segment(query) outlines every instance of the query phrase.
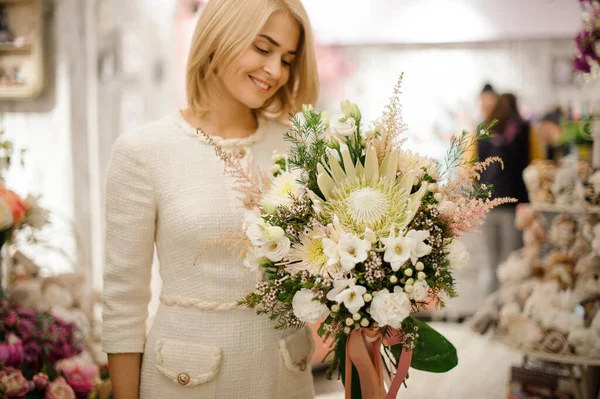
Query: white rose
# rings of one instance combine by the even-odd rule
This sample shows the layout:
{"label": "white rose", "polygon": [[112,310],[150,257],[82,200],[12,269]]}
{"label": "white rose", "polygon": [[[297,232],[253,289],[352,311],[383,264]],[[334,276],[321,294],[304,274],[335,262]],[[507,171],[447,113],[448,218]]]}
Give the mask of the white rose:
{"label": "white rose", "polygon": [[401,287],[395,285],[393,293],[389,293],[387,289],[379,291],[373,294],[373,298],[371,306],[371,317],[381,326],[389,325],[391,327],[397,329],[401,327],[404,319],[409,316],[411,309],[411,304],[407,295],[403,292]]}
{"label": "white rose", "polygon": [[293,311],[297,318],[304,322],[311,323],[315,323],[329,315],[329,310],[327,306],[319,301],[313,300],[314,298],[313,293],[308,289],[302,289],[294,295],[292,302]]}
{"label": "white rose", "polygon": [[413,285],[413,289],[411,293],[411,299],[415,300],[416,301],[422,301],[426,299],[428,295],[429,287],[426,281],[424,280],[417,280]]}
{"label": "white rose", "polygon": [[274,262],[277,262],[281,260],[289,253],[291,244],[289,239],[286,237],[280,238],[282,239],[267,242],[265,245],[261,246],[261,249],[265,257]]}
{"label": "white rose", "polygon": [[470,255],[463,241],[458,239],[454,239],[448,248],[449,252],[449,258],[450,264],[452,268],[459,269],[465,266],[469,261]]}
{"label": "white rose", "polygon": [[331,117],[330,121],[329,130],[335,135],[339,137],[349,137],[356,132],[356,123],[354,119],[355,118],[347,117],[343,114],[336,114]]}

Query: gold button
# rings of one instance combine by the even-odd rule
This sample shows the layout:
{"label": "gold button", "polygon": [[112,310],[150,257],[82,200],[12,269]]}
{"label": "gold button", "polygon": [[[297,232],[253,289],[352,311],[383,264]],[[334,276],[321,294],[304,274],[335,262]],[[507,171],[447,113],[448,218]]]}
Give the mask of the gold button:
{"label": "gold button", "polygon": [[306,360],[303,360],[298,364],[300,371],[305,371],[307,367],[307,363]]}
{"label": "gold button", "polygon": [[185,385],[189,384],[190,380],[190,379],[189,375],[185,373],[182,373],[178,375],[177,380],[180,385]]}

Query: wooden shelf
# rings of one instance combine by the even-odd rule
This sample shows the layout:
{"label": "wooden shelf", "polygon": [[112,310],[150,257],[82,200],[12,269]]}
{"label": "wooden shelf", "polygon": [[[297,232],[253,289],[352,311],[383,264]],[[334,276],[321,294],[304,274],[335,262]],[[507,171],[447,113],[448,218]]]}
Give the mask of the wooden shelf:
{"label": "wooden shelf", "polygon": [[17,46],[12,43],[0,43],[0,53],[27,53],[32,51],[33,46],[30,44],[26,44],[21,46]]}
{"label": "wooden shelf", "polygon": [[25,4],[31,2],[35,0],[0,0],[0,5],[5,4],[5,5],[18,4]]}

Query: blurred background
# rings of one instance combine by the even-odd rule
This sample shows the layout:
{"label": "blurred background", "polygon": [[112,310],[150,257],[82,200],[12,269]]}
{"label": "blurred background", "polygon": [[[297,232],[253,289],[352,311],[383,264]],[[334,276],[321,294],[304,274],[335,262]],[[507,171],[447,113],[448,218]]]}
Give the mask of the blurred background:
{"label": "blurred background", "polygon": [[[0,125],[4,147],[11,147],[10,168],[4,172],[4,185],[23,198],[30,194],[40,196],[39,205],[49,211],[49,221],[34,238],[22,237],[3,252],[3,286],[29,273],[28,265],[35,264],[41,277],[74,271],[84,274],[95,292],[102,290],[104,182],[111,145],[121,133],[185,107],[185,68],[191,37],[205,0],[0,0]],[[516,96],[519,116],[530,124],[541,158],[554,157],[554,147],[587,160],[591,155],[591,139],[573,132],[572,125],[600,111],[600,83],[574,70],[573,61],[578,47],[574,38],[582,28],[582,10],[579,0],[304,0],[317,39],[321,95],[316,108],[336,111],[340,100],[348,99],[360,105],[364,120],[374,120],[382,111],[400,74],[404,73],[402,100],[408,147],[441,161],[452,137],[465,129],[472,131],[487,117],[482,92],[511,93]],[[447,309],[423,316],[434,320],[459,349],[460,367],[438,380],[440,392],[424,393],[430,377],[414,373],[406,398],[486,398],[507,397],[511,364],[519,364],[521,354],[467,331],[461,322],[474,314],[494,288],[495,267],[488,255],[491,249],[482,235],[471,235],[464,240],[471,254],[470,264],[457,274],[459,297],[448,302]],[[341,398],[338,385],[320,381],[317,387],[322,398]],[[154,293],[160,292],[160,282],[156,274],[153,279]],[[543,124],[552,124],[550,134]]]}

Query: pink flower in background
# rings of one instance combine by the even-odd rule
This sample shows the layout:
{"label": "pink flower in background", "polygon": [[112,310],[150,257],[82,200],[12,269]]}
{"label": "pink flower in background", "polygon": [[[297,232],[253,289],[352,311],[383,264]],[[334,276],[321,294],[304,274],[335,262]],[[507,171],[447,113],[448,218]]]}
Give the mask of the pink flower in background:
{"label": "pink flower in background", "polygon": [[71,358],[61,360],[56,363],[56,370],[64,376],[66,380],[76,393],[78,399],[85,399],[100,378],[100,373],[99,368],[96,364],[88,362],[79,357],[73,357]]}
{"label": "pink flower in background", "polygon": [[8,328],[13,328],[17,326],[18,320],[18,316],[14,312],[10,312],[6,319],[5,324]]}
{"label": "pink flower in background", "polygon": [[11,333],[7,335],[5,343],[0,343],[0,364],[7,366],[20,367],[23,361],[24,357],[24,352],[22,343],[20,339],[14,334]]}
{"label": "pink flower in background", "polygon": [[32,380],[35,385],[35,389],[39,390],[43,390],[44,389],[48,386],[49,382],[49,380],[48,376],[42,373],[39,373],[34,376]]}
{"label": "pink flower in background", "polygon": [[76,399],[75,393],[74,391],[63,377],[59,377],[53,382],[49,384],[44,395],[44,399]]}
{"label": "pink flower in background", "polygon": [[15,398],[24,397],[32,388],[32,387],[22,374],[21,370],[15,369],[10,367],[3,369],[0,373],[0,391],[4,393],[5,397],[10,398]]}

